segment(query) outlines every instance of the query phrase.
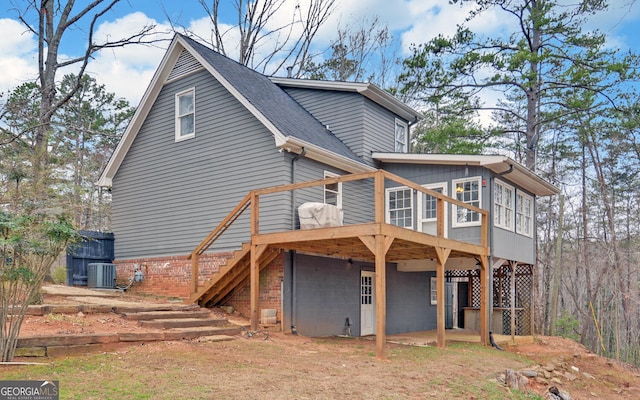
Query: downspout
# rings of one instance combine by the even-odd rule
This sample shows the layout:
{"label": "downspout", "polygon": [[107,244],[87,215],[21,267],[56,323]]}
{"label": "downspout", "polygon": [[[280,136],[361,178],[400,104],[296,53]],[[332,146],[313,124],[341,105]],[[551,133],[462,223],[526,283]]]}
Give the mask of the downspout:
{"label": "downspout", "polygon": [[[296,254],[294,250],[289,251],[290,257],[291,279],[291,299],[290,304],[291,308],[291,332],[295,334],[297,333],[295,320],[297,300],[296,283],[296,270],[295,266]],[[296,183],[296,165],[298,160],[306,155],[306,150],[303,146],[301,152],[294,157],[291,162],[291,184]],[[296,226],[295,212],[296,210],[296,190],[291,190],[291,230],[295,230]]]}

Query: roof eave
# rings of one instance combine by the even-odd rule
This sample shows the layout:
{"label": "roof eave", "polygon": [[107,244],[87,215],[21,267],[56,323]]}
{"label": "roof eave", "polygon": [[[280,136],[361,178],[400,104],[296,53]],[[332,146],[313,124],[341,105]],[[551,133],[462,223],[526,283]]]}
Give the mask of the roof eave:
{"label": "roof eave", "polygon": [[309,158],[322,163],[332,166],[350,173],[370,172],[376,170],[375,168],[363,163],[338,154],[325,149],[319,146],[315,145],[294,137],[288,136],[285,141],[280,142],[276,141],[276,146],[282,148],[287,151],[299,154],[302,153],[302,148],[306,149],[305,157]]}
{"label": "roof eave", "polygon": [[[502,174],[506,179],[510,173],[515,172],[524,179],[518,179],[519,184],[525,189],[529,190],[537,196],[550,196],[560,193],[560,189],[518,163],[507,156],[495,155],[438,155],[431,154],[373,153],[372,157],[376,160],[384,162],[414,164],[465,165],[475,165],[482,166],[489,169],[498,174]],[[508,172],[512,166],[513,172]]]}
{"label": "roof eave", "polygon": [[342,91],[360,93],[365,97],[395,113],[397,115],[410,122],[414,122],[422,118],[422,114],[402,102],[389,93],[378,87],[369,83],[334,81],[327,81],[304,79],[285,78],[277,77],[270,77],[271,81],[280,86],[325,90]]}

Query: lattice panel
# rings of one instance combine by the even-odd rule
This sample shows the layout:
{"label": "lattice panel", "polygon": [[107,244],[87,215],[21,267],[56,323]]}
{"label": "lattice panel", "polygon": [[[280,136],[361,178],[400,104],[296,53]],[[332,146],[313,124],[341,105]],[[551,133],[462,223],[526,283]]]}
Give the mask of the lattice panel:
{"label": "lattice panel", "polygon": [[481,303],[481,291],[480,274],[480,270],[474,270],[470,276],[471,296],[471,307],[479,308]]}
{"label": "lattice panel", "polygon": [[[515,302],[516,313],[515,324],[515,335],[531,335],[531,307],[532,295],[533,267],[530,265],[520,265],[516,267],[515,276],[516,295]],[[503,334],[507,335],[511,335],[511,303],[510,301],[502,303],[507,309],[503,310],[502,315]],[[506,289],[508,294],[504,298],[510,298],[510,283],[509,279],[504,279],[506,271],[502,271],[502,277],[507,283]],[[502,284],[501,287],[506,288]]]}
{"label": "lattice panel", "polygon": [[[531,335],[531,310],[533,275],[533,266],[529,265],[517,265],[515,273],[516,285],[515,296],[516,318],[515,331],[515,335]],[[503,330],[502,334],[511,335],[511,281],[511,272],[508,264],[494,270],[493,279],[493,307],[504,308],[502,315],[502,326]],[[471,288],[471,292],[470,307],[479,308],[481,296],[480,273],[479,269],[471,271],[446,271],[446,278],[461,277],[468,277]]]}

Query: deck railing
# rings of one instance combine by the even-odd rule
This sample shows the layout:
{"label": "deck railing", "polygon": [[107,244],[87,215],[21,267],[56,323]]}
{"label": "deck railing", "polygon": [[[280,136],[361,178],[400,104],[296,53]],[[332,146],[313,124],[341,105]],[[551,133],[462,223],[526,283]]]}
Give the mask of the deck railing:
{"label": "deck railing", "polygon": [[[215,243],[248,208],[250,209],[250,230],[251,238],[260,234],[260,199],[268,195],[328,185],[373,179],[373,188],[374,206],[373,221],[368,221],[378,224],[385,224],[385,188],[397,186],[386,186],[387,180],[425,194],[436,199],[436,236],[445,237],[445,208],[447,203],[480,214],[480,246],[488,247],[488,211],[463,202],[422,186],[414,182],[383,170],[379,170],[370,172],[346,175],[298,183],[251,190],[223,220],[189,255],[192,263],[192,282],[191,289],[193,294],[198,292],[199,257]],[[371,204],[364,201],[361,204]]]}

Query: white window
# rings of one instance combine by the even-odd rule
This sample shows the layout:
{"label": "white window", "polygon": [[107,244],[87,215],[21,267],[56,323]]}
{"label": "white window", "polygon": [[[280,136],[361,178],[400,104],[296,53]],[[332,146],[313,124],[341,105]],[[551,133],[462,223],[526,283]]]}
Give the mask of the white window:
{"label": "white window", "polygon": [[[434,235],[437,235],[437,198],[422,192],[418,194],[418,215],[417,229],[422,232]],[[442,182],[440,183],[428,184],[422,186],[441,194],[447,195],[447,182]],[[447,237],[447,206],[445,203],[444,208],[444,215],[442,216],[444,220],[444,236]]]}
{"label": "white window", "polygon": [[413,189],[404,187],[386,189],[386,201],[387,207],[386,222],[390,224],[406,228],[413,229]]}
{"label": "white window", "polygon": [[[324,185],[324,203],[336,206],[339,208],[342,208],[342,182],[335,183]],[[324,173],[324,178],[338,177],[340,175],[326,171]]]}
{"label": "white window", "polygon": [[175,141],[179,141],[191,138],[195,136],[195,88],[190,89],[176,94],[175,99]]}
{"label": "white window", "polygon": [[431,277],[430,280],[430,304],[433,305],[437,305],[437,281],[436,277]]}
{"label": "white window", "polygon": [[[456,199],[470,205],[480,208],[481,206],[481,177],[471,177],[473,178],[468,178],[453,180],[453,186]],[[453,227],[476,226],[481,225],[480,214],[463,207],[459,207],[453,204]]]}
{"label": "white window", "polygon": [[408,128],[407,124],[401,121],[396,119],[395,122],[395,152],[408,153]]}
{"label": "white window", "polygon": [[497,179],[494,182],[494,226],[506,229],[512,231],[514,230],[514,196],[515,192],[513,187]]}
{"label": "white window", "polygon": [[534,202],[532,197],[522,192],[518,191],[516,195],[516,232],[529,237],[533,237],[533,223],[532,218],[533,214]]}

